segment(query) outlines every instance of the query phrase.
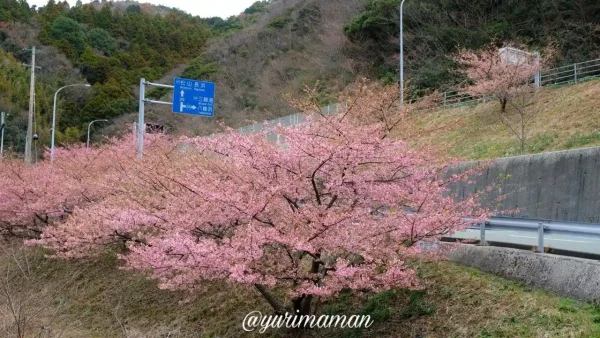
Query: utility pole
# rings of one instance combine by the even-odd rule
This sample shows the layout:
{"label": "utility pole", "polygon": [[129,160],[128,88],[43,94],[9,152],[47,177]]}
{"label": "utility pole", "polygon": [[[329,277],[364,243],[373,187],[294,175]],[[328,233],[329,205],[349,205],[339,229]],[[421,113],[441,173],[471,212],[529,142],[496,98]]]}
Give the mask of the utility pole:
{"label": "utility pole", "polygon": [[3,156],[4,144],[4,139],[5,119],[5,112],[1,112],[0,115],[0,160]]}
{"label": "utility pole", "polygon": [[36,48],[34,45],[31,50],[32,52],[31,74],[30,85],[30,97],[28,118],[28,122],[26,139],[25,152],[25,162],[28,164],[32,164],[32,154],[33,132],[34,103],[35,97],[35,68],[36,70],[35,62]]}

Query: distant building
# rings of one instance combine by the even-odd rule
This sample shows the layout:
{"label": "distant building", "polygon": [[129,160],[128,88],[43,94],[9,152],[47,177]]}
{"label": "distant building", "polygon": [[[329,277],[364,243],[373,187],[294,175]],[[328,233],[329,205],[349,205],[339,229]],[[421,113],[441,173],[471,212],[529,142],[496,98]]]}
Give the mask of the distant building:
{"label": "distant building", "polygon": [[533,82],[535,87],[541,87],[541,73],[539,67],[539,58],[540,56],[538,52],[530,53],[516,48],[510,47],[504,47],[499,50],[500,57],[502,60],[511,64],[515,64],[524,65],[533,61],[538,69],[534,77]]}
{"label": "distant building", "polygon": [[531,58],[534,54],[516,48],[510,47],[504,47],[499,50],[500,56],[503,60],[509,63],[525,63],[529,60],[531,60]]}

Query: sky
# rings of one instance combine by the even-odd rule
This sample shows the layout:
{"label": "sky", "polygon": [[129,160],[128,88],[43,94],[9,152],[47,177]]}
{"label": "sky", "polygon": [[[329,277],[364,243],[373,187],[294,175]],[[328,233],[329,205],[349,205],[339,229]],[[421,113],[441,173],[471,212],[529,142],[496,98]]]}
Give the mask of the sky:
{"label": "sky", "polygon": [[[257,0],[138,0],[142,3],[149,3],[157,5],[163,5],[169,7],[175,7],[191,14],[203,17],[213,17],[218,16],[224,18],[241,13],[253,3]],[[28,0],[29,5],[36,5],[40,7],[44,6],[47,2],[47,0]],[[66,0],[69,4],[74,5],[78,0]],[[88,0],[84,0],[81,2],[86,3],[91,2]]]}

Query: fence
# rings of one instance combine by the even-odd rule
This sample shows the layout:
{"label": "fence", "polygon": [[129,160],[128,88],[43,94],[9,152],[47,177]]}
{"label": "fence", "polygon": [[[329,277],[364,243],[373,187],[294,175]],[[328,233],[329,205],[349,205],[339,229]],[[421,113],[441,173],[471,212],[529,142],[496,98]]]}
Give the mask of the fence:
{"label": "fence", "polygon": [[[260,132],[264,130],[265,126],[270,127],[276,126],[280,124],[284,127],[294,126],[303,123],[306,119],[305,115],[299,114],[295,114],[293,115],[285,116],[280,118],[268,121],[261,123],[256,123],[248,126],[242,127],[238,129],[241,134],[256,133]],[[322,113],[327,116],[332,115],[337,113],[342,106],[347,106],[347,104],[332,104],[321,108]],[[280,136],[273,132],[267,133],[267,137],[269,141],[279,143]]]}
{"label": "fence", "polygon": [[[600,59],[593,60],[546,70],[540,71],[540,86],[554,86],[575,84],[595,78],[600,78]],[[452,107],[489,101],[492,97],[475,97],[457,90],[442,92],[442,99],[438,107]],[[274,126],[280,124],[286,127],[301,124],[306,120],[300,113],[265,122],[269,126]],[[255,133],[263,130],[265,123],[255,123],[255,124],[240,128],[239,133]],[[340,104],[333,104],[320,109],[326,115],[336,114],[340,107]],[[274,141],[278,141],[278,136],[273,133],[268,133],[269,140]],[[532,83],[535,79],[531,79]]]}
{"label": "fence", "polygon": [[[591,79],[600,77],[600,59],[593,60],[550,69],[540,71],[540,86],[555,86],[575,84]],[[442,102],[440,106],[445,107],[451,107],[466,104],[477,103],[490,100],[492,98],[477,98],[465,93],[462,93],[457,90],[442,93]],[[530,82],[534,82],[533,78]]]}
{"label": "fence", "polygon": [[[569,237],[582,237],[596,240],[600,240],[600,224],[590,223],[572,222],[545,220],[539,220],[521,219],[501,217],[492,217],[487,221],[471,228],[480,230],[480,245],[486,245],[486,231],[491,230],[496,230],[505,231],[509,230],[521,232],[537,233],[538,245],[538,252],[544,252],[544,239],[546,235],[561,235]],[[575,247],[572,251],[578,251]]]}

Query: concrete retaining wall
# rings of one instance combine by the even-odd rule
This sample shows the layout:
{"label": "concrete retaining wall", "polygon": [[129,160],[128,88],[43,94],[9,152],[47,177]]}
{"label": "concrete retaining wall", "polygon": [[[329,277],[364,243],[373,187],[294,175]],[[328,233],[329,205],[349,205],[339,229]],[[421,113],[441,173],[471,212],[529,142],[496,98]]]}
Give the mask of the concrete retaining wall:
{"label": "concrete retaining wall", "polygon": [[495,247],[465,245],[450,254],[450,259],[460,264],[471,267],[509,279],[523,282],[529,285],[555,292],[563,296],[590,302],[600,305],[600,262],[583,259],[545,254],[538,254],[530,251]]}
{"label": "concrete retaining wall", "polygon": [[[494,185],[494,190],[486,194],[484,200],[484,205],[493,210],[505,211],[519,208],[519,212],[510,216],[516,217],[600,223],[600,148],[596,147],[498,159],[481,176],[473,177],[475,184],[455,184],[451,187],[459,194],[459,198],[463,198],[476,191],[483,191],[488,187]],[[466,162],[451,170],[450,173],[460,173],[478,162]],[[503,201],[495,201],[500,194],[506,197]]]}

